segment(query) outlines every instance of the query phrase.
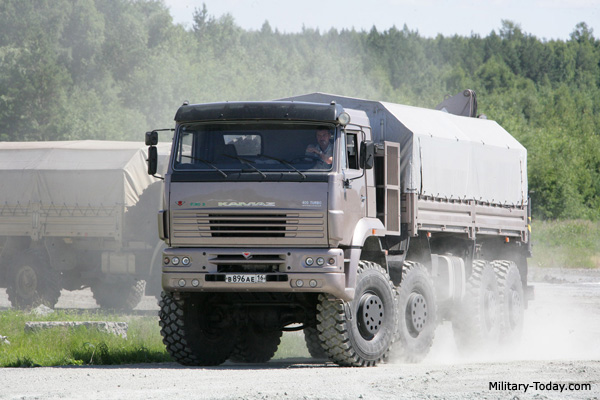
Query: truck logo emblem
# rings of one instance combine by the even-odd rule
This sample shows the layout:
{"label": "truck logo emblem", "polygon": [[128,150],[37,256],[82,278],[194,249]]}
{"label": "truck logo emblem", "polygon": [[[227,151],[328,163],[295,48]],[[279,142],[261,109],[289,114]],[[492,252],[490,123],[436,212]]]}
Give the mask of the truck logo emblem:
{"label": "truck logo emblem", "polygon": [[179,206],[181,206],[185,204],[185,201],[177,201],[176,205],[177,204]]}
{"label": "truck logo emblem", "polygon": [[275,207],[275,202],[253,202],[233,201],[219,201],[218,204],[219,207]]}
{"label": "truck logo emblem", "polygon": [[252,256],[250,252],[243,252],[242,255],[243,255],[246,260],[247,258],[247,260],[252,258]]}

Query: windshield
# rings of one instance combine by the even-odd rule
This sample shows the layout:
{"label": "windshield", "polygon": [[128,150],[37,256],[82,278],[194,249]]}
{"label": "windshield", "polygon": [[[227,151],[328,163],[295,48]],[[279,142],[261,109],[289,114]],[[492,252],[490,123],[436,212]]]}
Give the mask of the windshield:
{"label": "windshield", "polygon": [[308,173],[330,171],[334,160],[334,150],[335,130],[333,125],[324,125],[289,123],[267,123],[245,122],[243,123],[230,123],[190,124],[182,125],[178,132],[173,165],[174,170],[192,170],[216,172],[226,177],[231,173],[253,173],[265,176],[271,172],[285,172],[304,176]]}

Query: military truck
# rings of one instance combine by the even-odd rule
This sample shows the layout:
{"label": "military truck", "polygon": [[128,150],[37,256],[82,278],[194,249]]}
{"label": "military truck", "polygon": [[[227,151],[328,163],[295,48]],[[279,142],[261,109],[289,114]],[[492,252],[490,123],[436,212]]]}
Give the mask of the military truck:
{"label": "military truck", "polygon": [[[530,254],[529,205],[527,190],[527,150],[497,123],[477,116],[475,93],[469,90],[447,99],[435,110],[319,93],[266,102],[235,102],[181,105],[175,116],[176,126],[170,161],[166,175],[163,207],[158,216],[158,232],[168,247],[163,252],[160,330],[169,354],[183,365],[217,365],[229,359],[236,362],[266,362],[274,355],[284,331],[302,330],[312,357],[325,357],[342,366],[372,366],[387,359],[393,346],[397,358],[416,363],[428,355],[438,323],[450,320],[460,351],[481,350],[509,342],[521,333],[525,306],[532,292],[527,284],[527,258]],[[154,175],[156,132],[146,132],[146,143],[149,147],[149,173]]]}
{"label": "military truck", "polygon": [[[146,174],[146,149],[141,143],[101,141],[65,141],[61,142],[0,142],[0,180],[2,187],[0,194],[0,287],[6,287],[8,296],[13,307],[28,308],[43,304],[53,307],[58,301],[61,289],[75,290],[90,286],[97,303],[102,307],[123,310],[133,309],[143,297],[146,280],[148,292],[158,297],[160,292],[160,271],[163,243],[157,236],[154,213],[159,209],[162,187],[158,180]],[[161,149],[161,159],[166,157]]]}

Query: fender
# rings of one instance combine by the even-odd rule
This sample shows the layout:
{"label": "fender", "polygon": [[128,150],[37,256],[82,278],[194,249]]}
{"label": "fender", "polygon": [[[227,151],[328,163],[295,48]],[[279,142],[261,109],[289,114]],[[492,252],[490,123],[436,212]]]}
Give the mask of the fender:
{"label": "fender", "polygon": [[350,247],[345,250],[345,256],[348,263],[345,271],[346,275],[346,297],[350,300],[354,298],[354,294],[356,283],[356,278],[359,260],[365,242],[370,236],[384,237],[386,230],[382,222],[378,219],[365,217],[358,222],[355,228]]}

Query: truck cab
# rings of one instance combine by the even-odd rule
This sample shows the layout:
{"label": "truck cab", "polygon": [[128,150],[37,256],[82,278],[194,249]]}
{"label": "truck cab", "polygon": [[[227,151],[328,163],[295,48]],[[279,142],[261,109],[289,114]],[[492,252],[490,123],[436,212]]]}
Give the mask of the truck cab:
{"label": "truck cab", "polygon": [[[374,154],[367,117],[364,112],[344,109],[337,104],[275,103],[264,104],[232,103],[182,107],[176,117],[177,123],[170,165],[166,176],[165,209],[159,214],[160,235],[170,247],[164,252],[163,288],[172,292],[191,291],[238,291],[242,288],[258,291],[329,293],[348,300],[353,298],[353,283],[345,272],[350,266],[350,247],[362,245],[365,237],[384,226],[375,218],[374,179],[371,170]],[[326,137],[326,143],[318,142],[318,134]]]}

